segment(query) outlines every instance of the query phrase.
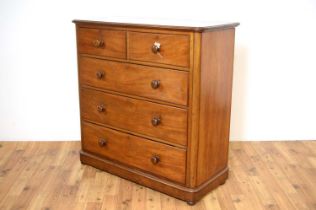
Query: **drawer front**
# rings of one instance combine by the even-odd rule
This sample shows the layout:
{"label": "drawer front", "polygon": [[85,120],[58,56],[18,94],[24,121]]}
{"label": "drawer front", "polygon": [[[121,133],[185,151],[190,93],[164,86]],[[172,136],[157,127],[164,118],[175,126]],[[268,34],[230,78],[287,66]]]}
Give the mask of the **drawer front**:
{"label": "drawer front", "polygon": [[140,100],[109,94],[99,91],[82,88],[80,97],[81,101],[81,115],[83,119],[105,124],[119,128],[128,130],[149,136],[158,138],[181,145],[186,145],[187,141],[187,110]]}
{"label": "drawer front", "polygon": [[103,88],[120,92],[146,97],[183,105],[187,105],[188,89],[188,73],[186,72],[160,68],[148,67],[139,65],[116,62],[90,58],[85,57],[81,57],[79,61],[80,70],[79,71],[79,75],[81,84],[89,85],[94,87]]}
{"label": "drawer front", "polygon": [[185,167],[186,151],[182,149],[151,141],[143,138],[138,137],[121,132],[87,123],[82,123],[83,138],[82,141],[83,150],[124,164],[144,170],[156,175],[181,183],[185,183]]}
{"label": "drawer front", "polygon": [[[129,32],[128,38],[129,40],[129,57],[131,60],[135,60],[152,62],[184,67],[189,67],[190,63],[190,58],[189,54],[190,48],[190,39],[189,35],[177,35],[157,34],[147,33],[133,32]],[[161,45],[158,51],[156,53],[158,45]]]}
{"label": "drawer front", "polygon": [[126,59],[126,31],[110,30],[105,30],[85,28],[78,28],[78,49],[79,53],[81,53],[101,56],[112,57]]}

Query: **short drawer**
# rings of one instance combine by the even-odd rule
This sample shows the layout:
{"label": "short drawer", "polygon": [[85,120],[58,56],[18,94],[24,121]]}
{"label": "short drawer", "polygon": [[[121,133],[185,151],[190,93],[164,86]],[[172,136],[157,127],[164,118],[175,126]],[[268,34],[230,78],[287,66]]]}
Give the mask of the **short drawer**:
{"label": "short drawer", "polygon": [[129,32],[128,37],[129,47],[128,45],[129,59],[134,60],[145,61],[157,63],[167,64],[177,66],[185,67],[189,67],[190,63],[190,58],[189,54],[190,48],[190,39],[189,35],[180,35],[152,33]]}
{"label": "short drawer", "polygon": [[79,53],[81,53],[101,56],[112,57],[126,59],[126,32],[117,30],[106,30],[86,28],[79,28],[77,34],[78,32],[78,49]]}
{"label": "short drawer", "polygon": [[117,131],[107,128],[83,122],[82,125],[82,142],[83,150],[97,155],[103,157],[137,168],[141,169],[153,174],[181,183],[185,183],[185,169],[186,151],[182,149],[151,141],[143,138]]}
{"label": "short drawer", "polygon": [[188,95],[188,73],[181,71],[150,67],[139,65],[124,63],[103,60],[85,57],[81,57],[79,60],[79,73],[80,83],[94,87],[103,88],[129,94],[151,98],[182,105],[187,105]]}
{"label": "short drawer", "polygon": [[182,145],[187,145],[187,110],[170,106],[163,105],[150,102],[106,93],[99,91],[83,88],[79,89],[81,93],[80,97],[81,103],[81,115],[83,119],[116,127],[152,137],[158,138],[170,142]]}

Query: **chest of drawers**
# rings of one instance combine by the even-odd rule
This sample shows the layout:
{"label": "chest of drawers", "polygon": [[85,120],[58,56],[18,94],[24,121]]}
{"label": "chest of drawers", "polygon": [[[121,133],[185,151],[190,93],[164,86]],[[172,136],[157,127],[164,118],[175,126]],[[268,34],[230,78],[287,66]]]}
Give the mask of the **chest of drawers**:
{"label": "chest of drawers", "polygon": [[212,189],[225,182],[228,176],[227,166],[229,137],[235,28],[239,23],[217,24],[202,26],[194,26],[158,25],[95,21],[75,20],[77,37],[78,67],[81,125],[82,149],[80,155],[81,162],[186,201],[193,204]]}

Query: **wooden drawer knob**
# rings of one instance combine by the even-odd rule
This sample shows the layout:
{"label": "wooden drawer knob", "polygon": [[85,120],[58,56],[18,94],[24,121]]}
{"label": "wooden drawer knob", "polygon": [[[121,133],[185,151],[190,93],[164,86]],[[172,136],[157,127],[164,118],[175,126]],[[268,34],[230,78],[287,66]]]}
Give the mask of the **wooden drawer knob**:
{"label": "wooden drawer knob", "polygon": [[159,88],[160,84],[160,80],[154,80],[151,82],[151,86],[154,90],[155,89]]}
{"label": "wooden drawer knob", "polygon": [[105,106],[101,104],[102,105],[98,105],[97,108],[98,112],[104,112],[105,110]]}
{"label": "wooden drawer knob", "polygon": [[102,79],[104,77],[105,73],[101,71],[98,71],[96,72],[96,76],[98,79]]}
{"label": "wooden drawer knob", "polygon": [[100,147],[105,147],[107,144],[107,140],[102,138],[100,139],[99,139],[98,143]]}
{"label": "wooden drawer knob", "polygon": [[153,46],[152,47],[152,52],[156,54],[160,52],[161,44],[158,42],[154,42]]}
{"label": "wooden drawer knob", "polygon": [[94,40],[92,43],[94,47],[99,48],[103,47],[104,45],[104,41],[100,40]]}
{"label": "wooden drawer knob", "polygon": [[158,117],[153,117],[151,123],[152,121],[152,125],[154,126],[158,126],[161,122],[161,119],[158,115]]}
{"label": "wooden drawer knob", "polygon": [[155,165],[159,163],[160,161],[160,157],[157,155],[153,155],[151,158],[151,162]]}

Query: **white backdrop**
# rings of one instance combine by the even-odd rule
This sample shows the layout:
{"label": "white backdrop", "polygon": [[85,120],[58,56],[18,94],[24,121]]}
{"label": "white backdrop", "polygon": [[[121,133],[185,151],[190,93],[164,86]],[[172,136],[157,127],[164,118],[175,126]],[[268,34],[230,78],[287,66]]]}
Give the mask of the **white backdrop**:
{"label": "white backdrop", "polygon": [[222,0],[214,1],[170,1],[161,1],[138,0],[128,1],[114,0],[110,1],[56,0],[47,1],[37,0],[1,0],[0,7],[0,140],[80,140],[78,93],[75,41],[75,29],[71,19],[92,17],[121,16],[180,19],[212,20],[237,21],[241,23],[236,32],[235,63],[231,128],[231,140],[307,140],[316,139],[316,0],[267,0],[255,1],[251,0],[233,1]]}

